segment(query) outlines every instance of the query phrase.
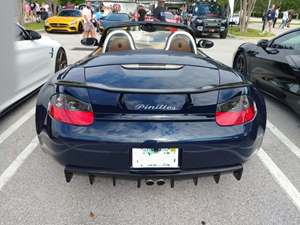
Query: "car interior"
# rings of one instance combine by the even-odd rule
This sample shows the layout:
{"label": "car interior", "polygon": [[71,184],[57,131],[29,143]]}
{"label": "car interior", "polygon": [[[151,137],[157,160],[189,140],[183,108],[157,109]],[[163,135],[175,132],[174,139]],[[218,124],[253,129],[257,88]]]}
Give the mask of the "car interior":
{"label": "car interior", "polygon": [[[107,37],[103,45],[102,52],[102,53],[119,51],[123,51],[134,50],[136,49],[133,38],[132,38],[131,34],[126,31],[122,30],[115,30],[111,32],[110,32]],[[167,51],[173,51],[193,53],[197,54],[197,49],[196,44],[192,36],[188,33],[184,31],[177,31],[175,32],[170,34],[168,38],[164,49]]]}

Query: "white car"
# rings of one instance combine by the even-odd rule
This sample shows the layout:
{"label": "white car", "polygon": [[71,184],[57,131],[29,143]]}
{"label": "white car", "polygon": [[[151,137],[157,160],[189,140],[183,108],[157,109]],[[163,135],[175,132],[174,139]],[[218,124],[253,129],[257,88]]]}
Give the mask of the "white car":
{"label": "white car", "polygon": [[240,23],[240,18],[239,14],[233,14],[233,15],[229,17],[229,24],[232,25],[239,25]]}
{"label": "white car", "polygon": [[5,91],[3,94],[7,96],[2,96],[5,100],[0,102],[0,117],[18,102],[42,86],[51,75],[67,66],[67,59],[65,50],[59,43],[47,37],[41,36],[38,32],[26,30],[23,27],[17,24],[16,27],[15,56],[15,64],[16,66],[15,73],[7,77],[6,81],[13,90]]}

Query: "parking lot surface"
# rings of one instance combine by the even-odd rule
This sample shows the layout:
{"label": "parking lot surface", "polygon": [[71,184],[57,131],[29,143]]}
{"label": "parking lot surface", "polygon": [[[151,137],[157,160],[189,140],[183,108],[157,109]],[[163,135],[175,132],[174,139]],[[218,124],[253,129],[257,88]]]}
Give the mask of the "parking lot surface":
{"label": "parking lot surface", "polygon": [[[41,151],[36,138],[34,117],[35,95],[12,111],[0,119],[0,224],[6,225],[65,224],[110,224],[162,224],[241,225],[269,225],[273,224],[284,225],[300,225],[300,119],[288,108],[267,96],[268,125],[262,149],[258,152],[245,164],[243,178],[237,182],[231,174],[221,176],[220,183],[216,185],[212,177],[199,178],[198,186],[194,186],[192,180],[177,181],[173,190],[169,185],[159,186],[148,186],[144,184],[138,189],[135,182],[124,180],[117,180],[117,185],[113,187],[111,178],[96,178],[94,185],[89,184],[88,177],[75,175],[71,183],[65,183],[63,168],[50,157]],[[213,39],[215,47],[205,51],[210,56],[227,65],[232,66],[233,55],[238,46],[244,41],[229,38],[225,40]],[[88,54],[92,50],[80,46],[80,35],[46,34],[59,42],[66,48],[69,62],[73,63]]]}

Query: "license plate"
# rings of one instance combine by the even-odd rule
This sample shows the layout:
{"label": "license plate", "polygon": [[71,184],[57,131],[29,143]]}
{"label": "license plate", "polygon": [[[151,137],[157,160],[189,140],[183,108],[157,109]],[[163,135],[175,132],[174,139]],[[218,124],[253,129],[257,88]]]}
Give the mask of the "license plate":
{"label": "license plate", "polygon": [[216,30],[212,29],[209,29],[209,32],[214,32]]}
{"label": "license plate", "polygon": [[198,26],[197,28],[200,32],[201,30],[202,32],[203,28],[202,26]]}
{"label": "license plate", "polygon": [[178,148],[161,148],[157,150],[156,150],[152,148],[133,148],[132,151],[132,168],[177,168],[179,167],[178,158],[179,152]]}

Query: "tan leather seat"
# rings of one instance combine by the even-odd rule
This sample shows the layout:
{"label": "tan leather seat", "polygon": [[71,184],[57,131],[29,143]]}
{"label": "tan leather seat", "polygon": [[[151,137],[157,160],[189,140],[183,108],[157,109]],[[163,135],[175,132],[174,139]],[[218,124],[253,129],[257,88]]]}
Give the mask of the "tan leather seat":
{"label": "tan leather seat", "polygon": [[189,38],[185,37],[182,37],[178,35],[178,36],[173,38],[170,44],[169,50],[175,51],[186,52],[194,52],[191,44]]}
{"label": "tan leather seat", "polygon": [[107,52],[122,51],[126,51],[131,50],[131,48],[129,40],[125,35],[119,36],[115,35],[114,37],[113,35],[108,43],[107,50],[106,50]]}
{"label": "tan leather seat", "polygon": [[194,40],[192,36],[188,33],[184,31],[178,31],[174,33],[173,33],[169,36],[165,50],[176,51],[182,52],[197,53],[197,48]]}
{"label": "tan leather seat", "polygon": [[115,30],[110,33],[105,41],[104,45],[103,46],[103,53],[108,52],[123,51],[134,50],[135,48],[133,42],[133,40],[130,34],[123,30]]}

